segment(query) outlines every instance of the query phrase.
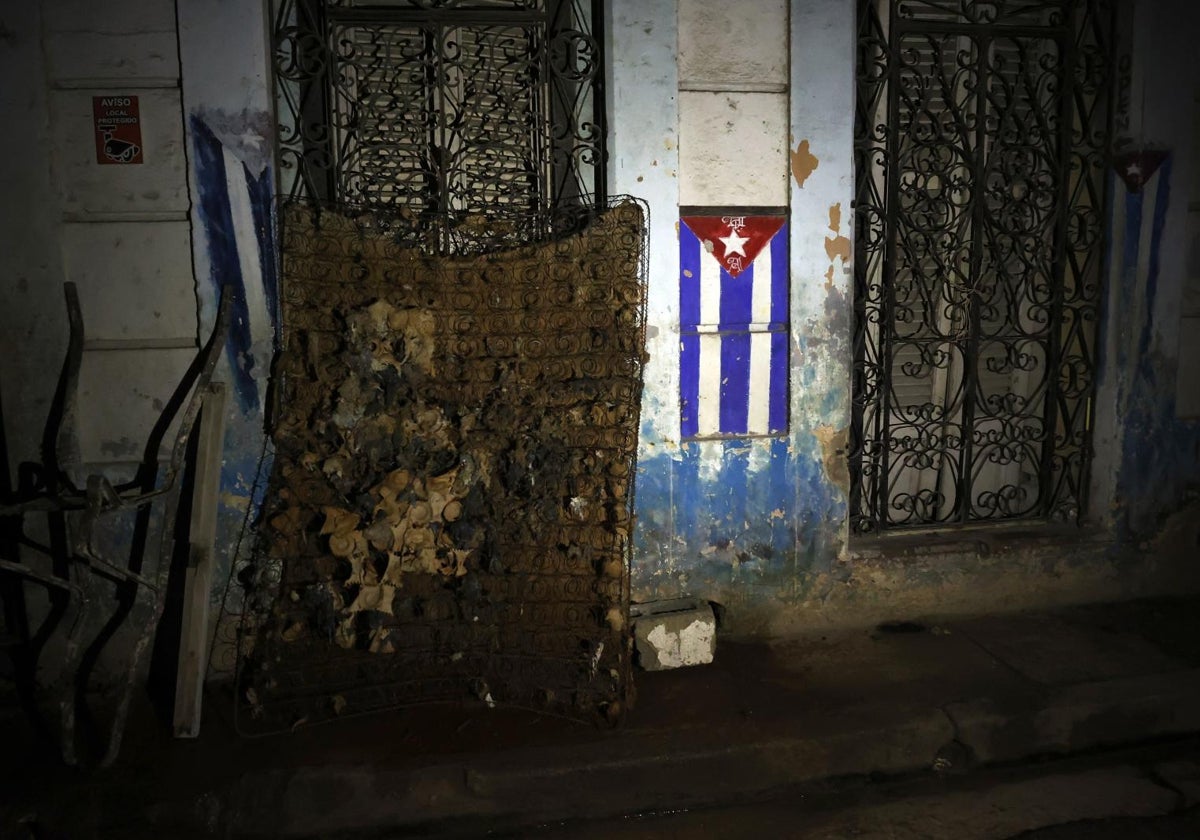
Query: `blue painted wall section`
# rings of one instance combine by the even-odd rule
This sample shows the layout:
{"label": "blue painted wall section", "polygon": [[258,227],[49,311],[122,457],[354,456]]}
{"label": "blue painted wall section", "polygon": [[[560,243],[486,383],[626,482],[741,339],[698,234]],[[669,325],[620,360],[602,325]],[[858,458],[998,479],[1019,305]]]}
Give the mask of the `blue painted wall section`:
{"label": "blue painted wall section", "polygon": [[1110,186],[1114,196],[1112,226],[1121,226],[1124,236],[1120,252],[1109,255],[1120,264],[1110,276],[1121,284],[1116,296],[1120,304],[1108,313],[1108,328],[1117,334],[1115,359],[1105,359],[1103,372],[1119,377],[1118,400],[1124,418],[1121,465],[1117,481],[1118,526],[1126,535],[1143,535],[1155,530],[1161,516],[1174,512],[1189,489],[1200,487],[1200,423],[1176,419],[1176,387],[1177,360],[1174,348],[1160,347],[1159,325],[1155,323],[1155,304],[1159,289],[1162,250],[1171,201],[1173,159],[1169,155],[1140,191],[1130,191],[1115,175]]}
{"label": "blue painted wall section", "polygon": [[840,535],[847,511],[844,494],[827,478],[820,443],[815,437],[801,435],[788,439],[684,443],[674,453],[657,455],[639,462],[637,494],[638,521],[635,536],[634,593],[637,600],[673,597],[685,593],[731,604],[745,604],[757,608],[794,601],[808,594],[816,580],[830,571],[840,548]]}
{"label": "blue painted wall section", "polygon": [[[269,115],[255,111],[228,112],[203,110],[190,114],[188,124],[196,204],[194,211],[197,229],[196,257],[202,330],[210,330],[221,288],[232,289],[233,317],[219,376],[230,385],[234,398],[228,407],[220,494],[218,564],[214,576],[213,602],[221,603],[231,568],[247,557],[253,546],[253,525],[265,490],[263,478],[269,473],[270,461],[265,435],[267,384],[279,326],[274,176],[269,154],[272,145]],[[225,657],[219,646],[213,662],[219,670]],[[240,588],[231,588],[236,600],[225,605],[235,612]],[[229,636],[223,627],[218,635]]]}
{"label": "blue painted wall section", "polygon": [[[260,410],[261,402],[254,349],[256,330],[270,330],[269,340],[273,347],[276,324],[277,292],[275,274],[272,172],[268,165],[255,175],[241,160],[226,155],[226,148],[200,115],[193,115],[190,122],[200,208],[210,263],[209,279],[215,299],[226,285],[232,290],[232,317],[227,349],[237,400],[243,412]],[[234,220],[234,202],[249,206],[253,227],[252,238],[241,232],[241,242]],[[263,300],[266,310],[266,324],[251,316],[249,299]],[[248,258],[257,271],[254,277],[244,276],[243,265]],[[248,294],[248,282],[260,285]]]}

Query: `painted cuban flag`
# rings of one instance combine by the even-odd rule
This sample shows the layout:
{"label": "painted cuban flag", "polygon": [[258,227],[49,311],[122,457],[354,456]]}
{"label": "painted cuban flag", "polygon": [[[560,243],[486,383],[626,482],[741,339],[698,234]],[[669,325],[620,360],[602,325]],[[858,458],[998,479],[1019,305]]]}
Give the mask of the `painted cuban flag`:
{"label": "painted cuban flag", "polygon": [[232,290],[231,325],[226,347],[235,393],[243,413],[257,409],[261,403],[260,383],[265,390],[266,364],[273,352],[278,301],[275,262],[275,236],[273,210],[273,176],[266,158],[259,152],[250,165],[239,154],[238,137],[230,137],[231,132],[216,129],[199,115],[192,115],[190,124],[199,203],[215,300],[219,298],[221,288],[229,284]]}
{"label": "painted cuban flag", "polygon": [[788,393],[788,239],[786,217],[729,214],[680,217],[681,433],[682,439],[761,436],[786,433]]}
{"label": "painted cuban flag", "polygon": [[1109,288],[1118,292],[1110,298],[1111,318],[1114,324],[1140,327],[1138,352],[1143,364],[1149,363],[1159,268],[1159,253],[1170,197],[1171,156],[1163,150],[1138,150],[1116,155],[1113,162],[1116,174],[1124,184],[1112,204],[1112,230]]}

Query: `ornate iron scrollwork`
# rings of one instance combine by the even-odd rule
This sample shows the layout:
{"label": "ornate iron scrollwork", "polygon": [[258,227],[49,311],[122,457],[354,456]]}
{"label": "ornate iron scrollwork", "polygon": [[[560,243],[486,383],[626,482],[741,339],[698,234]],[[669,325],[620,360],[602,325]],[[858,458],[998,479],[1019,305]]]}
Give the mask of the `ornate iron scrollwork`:
{"label": "ornate iron scrollwork", "polygon": [[856,132],[856,308],[851,516],[858,534],[896,527],[1021,518],[1076,519],[1085,503],[1097,312],[1101,292],[1113,14],[1110,0],[860,0]]}
{"label": "ornate iron scrollwork", "polygon": [[454,0],[382,3],[365,0],[284,0],[278,8],[275,29],[278,129],[282,195],[290,199],[399,211],[406,243],[436,253],[474,254],[497,246],[494,241],[480,242],[484,232],[494,239],[505,224],[513,230],[508,246],[579,230],[605,202],[605,128],[601,46],[591,3],[586,0]]}

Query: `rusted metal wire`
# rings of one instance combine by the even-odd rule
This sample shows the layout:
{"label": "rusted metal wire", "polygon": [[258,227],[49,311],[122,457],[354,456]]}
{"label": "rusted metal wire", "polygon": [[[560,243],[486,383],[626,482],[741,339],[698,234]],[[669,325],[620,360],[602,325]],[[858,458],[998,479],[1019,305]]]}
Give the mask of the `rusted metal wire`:
{"label": "rusted metal wire", "polygon": [[249,608],[244,615],[237,701],[239,728],[248,733],[278,731],[351,713],[457,699],[532,707],[570,716],[615,721],[623,715],[631,685],[628,569],[644,346],[646,210],[633,199],[620,199],[582,233],[545,243],[471,258],[431,257],[396,243],[379,214],[353,216],[290,205],[283,214],[283,351],[278,370],[281,409],[274,429],[275,459],[260,528]]}

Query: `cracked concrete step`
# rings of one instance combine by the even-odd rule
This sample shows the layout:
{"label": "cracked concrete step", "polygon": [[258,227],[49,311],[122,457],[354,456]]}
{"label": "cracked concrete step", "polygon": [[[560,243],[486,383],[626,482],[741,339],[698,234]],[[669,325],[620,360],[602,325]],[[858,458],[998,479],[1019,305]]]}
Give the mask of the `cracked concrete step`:
{"label": "cracked concrete step", "polygon": [[992,763],[1016,760],[1042,754],[1062,754],[1200,731],[1200,668],[1183,671],[1119,678],[1049,689],[1037,703],[1026,706],[984,698],[947,704],[944,709],[956,726],[957,739],[968,747],[975,763]]}

